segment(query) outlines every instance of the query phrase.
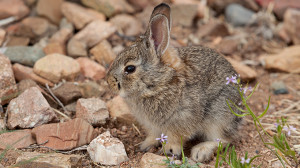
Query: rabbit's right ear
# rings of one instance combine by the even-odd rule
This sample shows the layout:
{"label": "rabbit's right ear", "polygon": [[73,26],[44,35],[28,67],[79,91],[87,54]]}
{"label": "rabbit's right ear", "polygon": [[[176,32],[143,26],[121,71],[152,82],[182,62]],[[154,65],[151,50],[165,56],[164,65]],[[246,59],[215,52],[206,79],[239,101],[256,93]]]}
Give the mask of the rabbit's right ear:
{"label": "rabbit's right ear", "polygon": [[146,37],[147,37],[151,44],[155,49],[156,53],[158,56],[162,56],[165,52],[168,47],[170,39],[171,20],[170,13],[170,8],[167,4],[163,3],[154,8],[154,9],[151,16],[148,29],[146,33]]}

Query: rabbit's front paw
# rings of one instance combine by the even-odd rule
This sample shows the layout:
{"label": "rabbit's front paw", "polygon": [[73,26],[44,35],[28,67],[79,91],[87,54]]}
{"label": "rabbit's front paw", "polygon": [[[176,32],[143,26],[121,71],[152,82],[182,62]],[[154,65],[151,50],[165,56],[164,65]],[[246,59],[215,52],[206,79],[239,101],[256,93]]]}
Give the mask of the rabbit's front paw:
{"label": "rabbit's front paw", "polygon": [[181,145],[179,144],[167,143],[165,146],[165,152],[168,154],[173,154],[177,156],[180,156],[181,154]]}
{"label": "rabbit's front paw", "polygon": [[218,143],[217,142],[209,141],[208,142],[204,142],[197,145],[193,147],[191,152],[192,158],[194,161],[198,162],[202,162],[210,160],[214,155],[215,151],[216,152],[218,145]]}
{"label": "rabbit's front paw", "polygon": [[156,140],[156,137],[152,136],[148,136],[141,144],[140,146],[140,150],[145,152],[149,150],[150,148],[155,146],[159,146],[159,141]]}

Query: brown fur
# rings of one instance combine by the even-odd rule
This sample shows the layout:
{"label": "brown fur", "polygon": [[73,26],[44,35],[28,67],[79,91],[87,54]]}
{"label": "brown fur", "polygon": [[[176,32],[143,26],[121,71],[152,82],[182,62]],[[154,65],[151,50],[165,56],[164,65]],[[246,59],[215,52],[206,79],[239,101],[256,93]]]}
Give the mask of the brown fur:
{"label": "brown fur", "polygon": [[[108,73],[108,81],[109,85],[113,91],[120,94],[128,104],[138,121],[144,126],[148,133],[148,136],[141,146],[141,150],[147,150],[153,146],[158,145],[158,141],[155,140],[162,132],[168,136],[168,142],[166,146],[166,150],[175,154],[181,154],[180,142],[181,138],[185,141],[201,136],[205,141],[192,148],[192,158],[196,161],[204,161],[210,159],[217,147],[217,143],[214,139],[221,138],[223,142],[230,142],[238,136],[237,131],[238,126],[241,120],[232,114],[227,107],[226,100],[229,99],[238,104],[240,101],[239,92],[231,85],[226,85],[226,77],[230,77],[236,74],[230,63],[222,56],[214,50],[204,47],[194,47],[172,48],[165,43],[156,49],[155,43],[156,37],[151,36],[151,28],[149,27],[144,36],[141,36],[132,46],[127,48],[117,56]],[[129,65],[134,65],[136,69],[134,73],[128,74],[124,73],[124,68]],[[162,47],[161,46],[167,46],[166,50]],[[166,19],[162,17],[159,19]]]}

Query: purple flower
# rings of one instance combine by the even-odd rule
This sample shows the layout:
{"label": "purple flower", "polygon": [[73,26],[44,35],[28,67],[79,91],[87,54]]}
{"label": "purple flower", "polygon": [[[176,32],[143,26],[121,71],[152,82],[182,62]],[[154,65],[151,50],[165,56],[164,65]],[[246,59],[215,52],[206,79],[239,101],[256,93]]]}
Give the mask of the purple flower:
{"label": "purple flower", "polygon": [[248,87],[242,88],[241,91],[243,91],[244,95],[245,93],[246,95],[247,91],[252,91],[252,87],[250,86]]}
{"label": "purple flower", "polygon": [[251,162],[250,161],[250,158],[249,158],[245,160],[245,158],[242,158],[241,161],[242,164],[247,163]]}
{"label": "purple flower", "polygon": [[229,83],[233,83],[237,84],[237,78],[236,80],[237,76],[232,76],[231,78],[227,77],[226,78],[227,82],[226,83],[227,86]]}
{"label": "purple flower", "polygon": [[292,131],[296,131],[296,128],[292,126],[287,126],[289,127],[285,126],[284,125],[283,129],[288,132],[288,136],[290,136],[291,132]]}
{"label": "purple flower", "polygon": [[280,125],[278,123],[274,123],[274,125],[276,128]]}
{"label": "purple flower", "polygon": [[170,163],[171,165],[175,164],[176,157],[173,153],[171,159]]}
{"label": "purple flower", "polygon": [[222,139],[219,138],[215,139],[215,141],[220,142],[221,140]]}
{"label": "purple flower", "polygon": [[160,138],[156,138],[156,140],[158,140],[162,143],[166,142],[167,144],[167,140],[168,136],[166,136],[162,133]]}

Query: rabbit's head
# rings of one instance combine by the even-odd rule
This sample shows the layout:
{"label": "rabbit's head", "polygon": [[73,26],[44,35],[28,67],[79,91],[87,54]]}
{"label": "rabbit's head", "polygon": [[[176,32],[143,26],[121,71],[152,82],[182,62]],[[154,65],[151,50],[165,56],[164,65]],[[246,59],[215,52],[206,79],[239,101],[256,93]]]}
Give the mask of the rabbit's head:
{"label": "rabbit's head", "polygon": [[108,83],[112,91],[119,94],[124,97],[131,96],[152,96],[159,91],[160,88],[164,87],[166,81],[170,80],[174,72],[174,69],[170,68],[170,61],[176,64],[177,57],[173,50],[168,49],[170,38],[171,21],[170,14],[170,7],[164,3],[156,7],[155,7],[151,16],[148,27],[144,35],[140,36],[135,43],[127,48],[119,54],[112,64],[107,77]]}

